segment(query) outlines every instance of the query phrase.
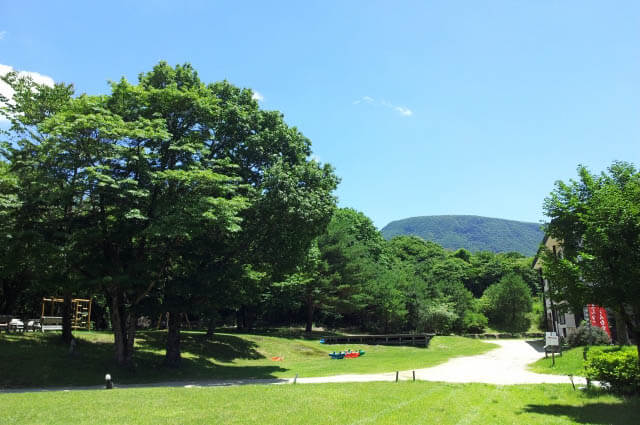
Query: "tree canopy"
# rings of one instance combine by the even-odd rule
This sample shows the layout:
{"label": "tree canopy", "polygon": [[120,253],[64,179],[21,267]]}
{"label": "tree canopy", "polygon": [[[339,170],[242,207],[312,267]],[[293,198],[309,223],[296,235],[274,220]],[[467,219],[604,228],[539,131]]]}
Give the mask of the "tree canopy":
{"label": "tree canopy", "polygon": [[567,183],[560,181],[556,183],[556,188],[544,202],[545,213],[551,220],[546,229],[547,234],[562,242],[562,254],[557,257],[548,252],[543,263],[547,273],[553,274],[555,290],[575,303],[593,303],[614,309],[625,318],[626,325],[632,330],[638,343],[638,352],[640,356],[640,174],[633,164],[615,161],[606,171],[599,174],[592,173],[584,166],[578,167],[578,180],[571,180]]}
{"label": "tree canopy", "polygon": [[[226,81],[205,85],[189,64],[172,67],[161,61],[151,72],[141,74],[137,86],[124,79],[111,83],[111,93],[103,96],[73,96],[72,87],[58,84],[53,89],[10,74],[4,79],[17,93],[3,109],[12,126],[2,152],[8,164],[3,167],[3,213],[22,218],[17,231],[33,233],[47,253],[38,257],[38,270],[52,270],[54,281],[63,282],[63,292],[90,291],[103,291],[109,301],[118,363],[131,363],[137,316],[151,299],[161,299],[165,310],[176,314],[186,311],[184,301],[196,302],[191,298],[235,276],[238,283],[250,268],[276,273],[288,272],[305,256],[311,241],[325,229],[336,202],[332,194],[338,181],[329,165],[310,160],[310,141],[295,128],[286,125],[280,112],[260,110],[249,89],[239,89]],[[226,264],[227,274],[211,270],[211,264]],[[180,357],[178,352],[167,360],[175,364]],[[11,185],[21,188],[12,195]]]}

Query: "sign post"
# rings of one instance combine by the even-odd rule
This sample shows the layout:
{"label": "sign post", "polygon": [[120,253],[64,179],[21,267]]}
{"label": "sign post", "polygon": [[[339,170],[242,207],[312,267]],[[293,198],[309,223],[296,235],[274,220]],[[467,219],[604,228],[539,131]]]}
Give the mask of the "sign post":
{"label": "sign post", "polygon": [[555,352],[558,351],[561,353],[560,348],[559,338],[555,332],[545,332],[545,344],[544,348],[545,352],[545,358],[549,357],[548,356],[548,352],[551,351],[552,355],[553,365],[555,365]]}

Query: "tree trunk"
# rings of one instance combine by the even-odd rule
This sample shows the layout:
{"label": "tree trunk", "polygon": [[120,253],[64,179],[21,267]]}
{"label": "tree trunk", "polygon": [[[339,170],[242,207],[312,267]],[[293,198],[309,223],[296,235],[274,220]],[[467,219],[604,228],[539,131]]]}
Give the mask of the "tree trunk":
{"label": "tree trunk", "polygon": [[243,304],[237,312],[237,328],[240,329],[246,329],[246,309],[244,305]]}
{"label": "tree trunk", "polygon": [[213,336],[214,334],[216,321],[215,320],[212,316],[208,321],[207,331],[206,335],[208,338]]}
{"label": "tree trunk", "polygon": [[67,292],[64,295],[63,307],[62,312],[62,339],[65,344],[70,344],[73,338],[72,331],[72,301],[71,294]]}
{"label": "tree trunk", "polygon": [[633,309],[634,315],[632,319],[633,320],[633,324],[631,328],[633,332],[636,346],[637,347],[638,361],[640,365],[640,308],[637,304]]}
{"label": "tree trunk", "polygon": [[314,308],[314,303],[313,296],[311,290],[307,290],[306,299],[306,323],[305,332],[311,332],[312,328]]}
{"label": "tree trunk", "polygon": [[168,314],[168,327],[166,349],[166,353],[164,362],[165,366],[176,368],[180,365],[181,358],[180,347],[180,316],[178,312],[173,311]]}
{"label": "tree trunk", "polygon": [[127,317],[126,324],[126,340],[125,365],[132,367],[133,363],[134,344],[135,338],[137,317],[133,312],[129,311],[126,316]]}
{"label": "tree trunk", "polygon": [[622,345],[627,345],[629,342],[628,337],[628,333],[626,323],[622,314],[618,310],[614,310],[615,322],[616,333],[615,338],[617,344]]}
{"label": "tree trunk", "polygon": [[109,293],[111,300],[111,317],[112,327],[114,334],[115,358],[116,363],[121,366],[132,366],[136,325],[135,315],[130,312],[125,312],[122,298],[123,296],[119,290],[114,290]]}

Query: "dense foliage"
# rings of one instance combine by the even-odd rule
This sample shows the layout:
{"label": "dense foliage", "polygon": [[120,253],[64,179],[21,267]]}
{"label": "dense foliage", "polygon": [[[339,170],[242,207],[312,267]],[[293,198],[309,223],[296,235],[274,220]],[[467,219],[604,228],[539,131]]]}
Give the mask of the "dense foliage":
{"label": "dense foliage", "polygon": [[[453,332],[483,332],[485,327],[504,328],[502,316],[490,321],[483,313],[480,298],[488,287],[507,276],[521,284],[526,302],[510,304],[509,293],[501,299],[510,313],[514,311],[513,305],[523,310],[516,313],[518,319],[531,309],[531,293],[537,293],[536,276],[531,269],[531,259],[516,253],[498,254],[483,252],[473,254],[466,250],[448,251],[435,243],[413,236],[401,236],[385,241],[369,219],[362,213],[347,208],[337,210],[324,234],[319,237],[311,268],[308,263],[287,281],[276,286],[277,294],[271,293],[270,301],[286,294],[289,300],[286,307],[281,304],[259,303],[253,306],[257,322],[290,324],[304,319],[309,330],[312,323],[330,327],[348,327],[376,332],[412,331],[446,333]],[[520,327],[529,322],[524,318],[519,321]]]}
{"label": "dense foliage", "polygon": [[[487,324],[499,328],[505,321],[492,312],[488,320],[483,312],[504,308],[515,314],[503,298],[483,297],[498,304],[491,310],[478,299],[506,276],[528,292],[536,290],[536,275],[531,269],[531,259],[517,253],[451,251],[415,236],[399,236],[387,241],[363,213],[347,208],[336,210],[333,192],[339,182],[331,167],[312,160],[310,141],[295,128],[287,125],[279,112],[261,110],[250,90],[237,88],[226,81],[205,85],[190,65],[171,67],[161,62],[133,84],[123,79],[112,83],[110,92],[104,96],[74,95],[72,85],[41,86],[10,73],[4,79],[17,93],[0,108],[11,128],[3,134],[0,157],[0,312],[36,317],[42,296],[64,296],[64,337],[70,341],[71,297],[92,297],[95,325],[113,329],[117,363],[133,366],[136,328],[150,325],[167,328],[165,365],[178,366],[181,359],[181,325],[195,322],[212,330],[215,326],[234,324],[241,328],[305,323],[309,332],[314,324],[376,332],[482,332]],[[519,315],[531,307],[519,302],[515,304]]]}
{"label": "dense foliage", "polygon": [[16,268],[3,267],[3,288],[11,288],[27,278],[44,292],[61,292],[67,300],[73,295],[103,293],[108,304],[118,363],[131,364],[138,316],[156,311],[168,312],[167,364],[176,365],[180,361],[179,338],[180,314],[191,312],[206,314],[222,303],[240,303],[244,294],[240,288],[259,285],[262,276],[280,274],[292,270],[327,224],[336,203],[331,193],[338,184],[330,166],[311,161],[310,142],[296,128],[287,126],[279,112],[260,110],[250,90],[241,90],[226,82],[204,85],[190,65],[171,67],[161,62],[149,73],[141,74],[137,86],[123,80],[112,83],[110,95],[73,97],[72,88],[61,83],[50,89],[9,73],[5,80],[17,93],[1,110],[12,125],[0,152],[6,161],[2,172],[2,214],[7,216],[8,262],[20,261]]}
{"label": "dense foliage", "polygon": [[497,283],[490,286],[484,293],[481,300],[482,310],[492,323],[496,325],[500,328],[512,332],[524,332],[529,329],[531,324],[529,319],[526,314],[532,311],[532,301],[531,291],[522,278],[517,275],[511,274],[504,277]]}
{"label": "dense foliage", "polygon": [[605,173],[594,174],[581,165],[578,169],[579,179],[566,182],[558,181],[555,189],[545,201],[544,210],[551,220],[546,229],[546,233],[562,244],[562,251],[556,255],[548,250],[544,253],[543,262],[546,276],[552,280],[556,299],[565,299],[575,309],[587,304],[595,304],[610,308],[623,318],[619,325],[626,325],[636,340],[639,362],[640,357],[640,172],[630,163],[614,162]]}
{"label": "dense foliage", "polygon": [[401,235],[415,235],[427,240],[435,242],[447,249],[455,250],[461,248],[474,252],[482,251],[501,252],[518,252],[526,256],[532,256],[536,254],[538,246],[544,235],[539,224],[485,217],[461,215],[445,215],[441,216],[429,216],[408,218],[391,222],[382,229],[383,236],[388,239]]}
{"label": "dense foliage", "polygon": [[640,394],[640,366],[635,355],[629,351],[608,351],[596,353],[589,358],[585,365],[587,376],[591,379],[596,380],[609,385],[614,392],[626,394]]}
{"label": "dense foliage", "polygon": [[592,326],[583,321],[573,333],[569,334],[566,340],[567,344],[572,347],[582,346],[603,345],[607,345],[611,343],[611,340],[606,332],[601,328],[597,326]]}

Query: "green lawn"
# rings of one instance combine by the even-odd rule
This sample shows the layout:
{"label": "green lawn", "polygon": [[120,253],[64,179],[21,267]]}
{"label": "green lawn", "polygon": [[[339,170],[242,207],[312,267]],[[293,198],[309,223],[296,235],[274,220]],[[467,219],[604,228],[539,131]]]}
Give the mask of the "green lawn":
{"label": "green lawn", "polygon": [[620,398],[610,395],[575,391],[568,385],[495,386],[482,384],[450,384],[423,382],[251,386],[203,388],[161,388],[14,394],[0,394],[1,419],[4,423],[16,425],[37,424],[179,424],[404,424],[424,423],[444,425],[453,424],[593,424],[638,425],[640,398]]}
{"label": "green lawn", "polygon": [[[199,332],[183,332],[183,365],[177,370],[162,367],[165,332],[160,331],[140,332],[137,341],[136,368],[132,370],[115,367],[113,360],[113,337],[110,333],[90,332],[77,332],[78,345],[76,356],[69,356],[67,347],[58,342],[59,334],[28,333],[23,335],[0,335],[0,388],[39,387],[70,385],[102,385],[105,373],[110,373],[116,383],[132,383],[233,378],[259,378],[292,377],[298,374],[302,377],[323,376],[350,373],[371,373],[422,368],[439,364],[455,356],[464,356],[482,353],[496,347],[481,341],[453,336],[435,337],[428,348],[352,345],[346,346],[321,344],[316,340],[306,340],[294,335],[274,336],[255,334],[217,334],[210,338]],[[365,350],[367,355],[356,359],[331,360],[326,353],[347,348]],[[283,357],[284,361],[272,361],[275,356]]]}
{"label": "green lawn", "polygon": [[[552,365],[552,359],[550,354],[548,358],[543,358],[529,365],[529,369],[534,372],[548,374],[571,375],[584,376],[583,347],[577,347],[563,352],[562,358],[558,355],[555,356],[555,366]],[[636,348],[631,346],[620,347],[616,346],[594,346],[589,348],[588,356],[599,351],[607,351],[626,350],[636,352]]]}

